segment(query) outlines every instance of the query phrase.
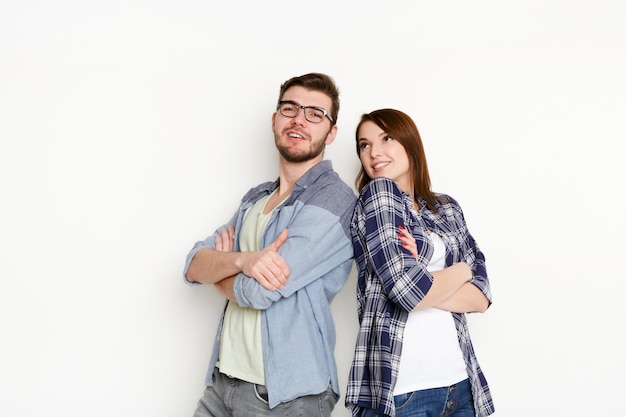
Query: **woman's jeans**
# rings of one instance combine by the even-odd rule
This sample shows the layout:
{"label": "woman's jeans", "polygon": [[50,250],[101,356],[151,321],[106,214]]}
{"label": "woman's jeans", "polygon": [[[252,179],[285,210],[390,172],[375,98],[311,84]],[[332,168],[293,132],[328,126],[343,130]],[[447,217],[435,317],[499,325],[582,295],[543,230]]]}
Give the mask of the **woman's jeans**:
{"label": "woman's jeans", "polygon": [[[475,417],[473,402],[469,380],[467,379],[458,383],[448,387],[421,390],[400,395],[394,396],[394,400],[396,411],[396,417]],[[362,412],[361,417],[385,417],[372,409],[367,409]]]}

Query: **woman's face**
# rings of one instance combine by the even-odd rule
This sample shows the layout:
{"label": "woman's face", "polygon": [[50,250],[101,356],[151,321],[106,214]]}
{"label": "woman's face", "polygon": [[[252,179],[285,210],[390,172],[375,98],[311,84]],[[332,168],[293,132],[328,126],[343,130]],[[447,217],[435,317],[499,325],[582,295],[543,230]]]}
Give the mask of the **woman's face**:
{"label": "woman's face", "polygon": [[366,174],[372,179],[383,177],[391,179],[407,194],[413,195],[413,187],[409,159],[405,149],[400,142],[391,137],[373,122],[367,121],[362,124],[358,130],[358,137],[359,157]]}

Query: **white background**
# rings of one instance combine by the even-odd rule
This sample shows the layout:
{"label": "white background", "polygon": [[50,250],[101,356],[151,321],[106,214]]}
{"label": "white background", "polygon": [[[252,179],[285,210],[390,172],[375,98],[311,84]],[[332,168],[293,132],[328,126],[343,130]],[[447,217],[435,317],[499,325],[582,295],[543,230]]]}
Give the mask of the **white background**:
{"label": "white background", "polygon": [[[345,181],[353,185],[358,166],[352,135],[360,114],[382,107],[399,108],[414,117],[425,142],[434,190],[449,193],[462,203],[470,229],[486,255],[495,303],[486,314],[469,317],[478,358],[490,383],[498,416],[623,415],[624,359],[624,153],[626,102],[624,5],[619,1],[371,1],[264,1],[218,2],[183,0],[34,1],[0,0],[0,416],[191,416],[200,395],[216,324],[223,302],[211,286],[191,288],[183,284],[182,269],[187,251],[230,217],[246,189],[278,175],[270,123],[281,82],[292,76],[318,70],[334,77],[342,93],[338,137],[326,154]],[[338,333],[337,359],[343,395],[356,332],[354,273],[333,304]],[[349,416],[341,399],[332,416]]]}

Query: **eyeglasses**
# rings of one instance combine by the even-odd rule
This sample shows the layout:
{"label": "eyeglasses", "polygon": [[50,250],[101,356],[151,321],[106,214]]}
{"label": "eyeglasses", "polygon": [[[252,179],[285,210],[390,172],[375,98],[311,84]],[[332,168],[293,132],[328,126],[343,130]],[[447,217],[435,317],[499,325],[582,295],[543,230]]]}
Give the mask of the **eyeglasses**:
{"label": "eyeglasses", "polygon": [[299,114],[302,109],[304,109],[304,116],[306,120],[312,123],[321,123],[324,119],[324,117],[328,117],[328,118],[333,124],[334,122],[332,118],[325,109],[313,106],[303,106],[296,103],[292,101],[280,101],[278,107],[280,114],[286,117],[291,118],[295,118]]}

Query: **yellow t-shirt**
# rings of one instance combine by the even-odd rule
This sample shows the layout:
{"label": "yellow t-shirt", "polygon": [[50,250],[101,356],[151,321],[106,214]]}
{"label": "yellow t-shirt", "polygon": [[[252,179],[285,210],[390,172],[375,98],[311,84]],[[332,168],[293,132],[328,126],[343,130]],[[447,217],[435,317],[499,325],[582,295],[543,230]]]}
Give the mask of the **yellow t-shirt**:
{"label": "yellow t-shirt", "polygon": [[[233,302],[229,302],[225,312],[222,331],[219,357],[217,365],[222,373],[256,384],[265,385],[263,359],[261,328],[261,311],[256,309],[241,307]],[[248,209],[244,217],[239,235],[239,246],[241,251],[257,251],[261,249],[261,240],[272,212],[265,214],[263,212],[269,196],[261,199]]]}

